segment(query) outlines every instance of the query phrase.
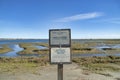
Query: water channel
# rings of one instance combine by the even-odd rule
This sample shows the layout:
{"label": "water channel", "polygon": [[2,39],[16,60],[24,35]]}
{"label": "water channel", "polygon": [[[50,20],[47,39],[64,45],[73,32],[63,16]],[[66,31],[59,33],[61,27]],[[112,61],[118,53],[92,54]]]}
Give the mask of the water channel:
{"label": "water channel", "polygon": [[24,49],[18,46],[20,45],[16,44],[10,44],[9,47],[14,50],[6,53],[0,54],[1,57],[15,57],[20,56],[16,53],[23,50]]}
{"label": "water channel", "polygon": [[[19,44],[10,44],[9,47],[14,50],[6,53],[0,54],[0,57],[12,57],[25,56],[40,56],[40,54],[17,54],[18,52],[23,50],[24,49],[20,47]],[[42,46],[35,46],[36,48],[41,49],[48,49],[46,47]],[[1,48],[2,48],[2,47],[1,46]]]}
{"label": "water channel", "polygon": [[[23,50],[24,49],[20,47],[19,44],[10,44],[9,46],[12,50],[13,48],[13,51],[2,54],[0,54],[0,57],[12,57],[25,56],[37,56],[38,57],[42,55],[38,54],[23,54],[21,55],[17,54],[18,52]],[[91,54],[87,53],[89,54],[85,53],[87,54],[72,54],[73,57],[86,57],[99,56],[99,57],[102,56],[107,56],[111,55],[116,56],[120,56],[120,53],[109,54],[105,54],[104,52],[100,54],[95,53]],[[101,48],[120,48],[120,44],[116,45],[111,45],[111,47],[105,46],[97,46],[94,48],[101,50],[103,49]],[[41,49],[47,49],[47,47],[41,46],[35,46],[36,48]]]}
{"label": "water channel", "polygon": [[[46,43],[47,41],[47,44],[49,40],[47,39],[25,39],[21,40],[23,39],[19,40],[20,39],[16,40],[0,40],[0,47],[1,48],[3,47],[1,45],[4,44],[8,44],[11,49],[13,49],[13,51],[2,54],[0,54],[0,57],[11,57],[26,56],[42,56],[39,54],[25,54],[21,55],[17,54],[18,52],[23,50],[24,49],[20,47],[19,44],[20,43],[32,43],[41,42],[45,42]],[[78,54],[80,53],[76,54],[72,54],[72,56],[77,57],[82,57],[97,56],[110,56],[108,55],[120,56],[120,51],[119,53],[109,54],[105,54],[105,50],[102,49],[107,48],[113,48],[114,50],[114,48],[118,49],[116,48],[120,49],[120,44],[107,44],[101,43],[102,40],[98,41],[100,40],[95,41],[97,40],[90,40],[90,42],[92,41],[93,42],[101,42],[99,43],[97,44],[99,45],[95,46],[89,48],[95,48],[101,51],[101,54],[94,53],[90,54],[89,53],[83,54]],[[34,45],[36,48],[41,49],[49,49],[43,46],[38,46]],[[82,43],[83,41],[83,43],[88,42],[89,42],[89,40],[81,40],[79,42],[79,39],[78,42]],[[77,41],[77,40],[74,40],[76,43]]]}

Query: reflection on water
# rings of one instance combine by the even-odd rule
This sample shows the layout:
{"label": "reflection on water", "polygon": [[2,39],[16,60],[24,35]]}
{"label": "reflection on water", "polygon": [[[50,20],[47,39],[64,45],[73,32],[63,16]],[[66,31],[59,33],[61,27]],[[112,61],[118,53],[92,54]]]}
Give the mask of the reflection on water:
{"label": "reflection on water", "polygon": [[49,49],[47,47],[41,46],[35,46],[36,48],[41,49]]}
{"label": "reflection on water", "polygon": [[104,49],[115,49],[113,48],[119,49],[120,48],[120,44],[106,44],[108,45],[104,44],[102,45],[98,45],[90,48],[95,48],[104,52]]}
{"label": "reflection on water", "polygon": [[116,44],[118,45],[114,45],[113,48],[120,48],[120,44]]}

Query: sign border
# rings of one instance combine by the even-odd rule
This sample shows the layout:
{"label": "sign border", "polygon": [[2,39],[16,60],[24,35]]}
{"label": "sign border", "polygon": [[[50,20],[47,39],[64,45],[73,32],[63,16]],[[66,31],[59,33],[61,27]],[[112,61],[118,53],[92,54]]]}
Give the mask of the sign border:
{"label": "sign border", "polygon": [[70,47],[71,45],[71,30],[69,29],[50,29],[49,32],[49,46],[54,47],[60,47],[60,45],[58,44],[56,45],[52,45],[51,42],[51,38],[50,40],[51,35],[51,31],[61,31],[68,30],[69,32],[69,44],[61,44],[61,47]]}

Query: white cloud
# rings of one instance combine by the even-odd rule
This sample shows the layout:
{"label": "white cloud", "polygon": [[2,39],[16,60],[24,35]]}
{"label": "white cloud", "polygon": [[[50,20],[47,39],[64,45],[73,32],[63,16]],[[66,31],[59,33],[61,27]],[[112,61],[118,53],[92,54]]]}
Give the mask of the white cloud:
{"label": "white cloud", "polygon": [[90,19],[98,17],[103,16],[103,13],[97,12],[93,12],[91,13],[79,14],[67,17],[61,18],[54,21],[57,22],[68,22],[80,20]]}

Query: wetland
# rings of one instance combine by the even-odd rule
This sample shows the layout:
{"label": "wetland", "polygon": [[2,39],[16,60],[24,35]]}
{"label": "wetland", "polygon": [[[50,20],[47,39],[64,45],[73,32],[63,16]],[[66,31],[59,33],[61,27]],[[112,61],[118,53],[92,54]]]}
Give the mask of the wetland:
{"label": "wetland", "polygon": [[[73,79],[76,80],[119,80],[120,78],[119,73],[120,75],[120,41],[119,39],[115,40],[117,39],[97,40],[82,40],[78,39],[76,40],[72,40],[71,44],[72,58],[73,56],[72,61],[73,63],[69,65],[65,65],[65,71],[66,75],[69,73],[71,79],[66,79],[68,80],[72,80],[72,78],[76,78],[77,77],[79,79]],[[51,80],[55,78],[50,76],[55,76],[55,72],[56,66],[54,65],[50,65],[49,60],[49,47],[48,40],[32,40],[34,41],[26,40],[16,40],[14,41],[10,40],[0,41],[0,80],[15,80],[13,79],[19,80],[23,80],[27,79],[32,80],[36,80],[39,78],[42,80],[47,80],[46,78],[46,74],[48,74]],[[9,76],[9,78],[5,77],[8,76]],[[94,74],[94,79],[93,77]],[[31,78],[30,76],[31,74]]]}
{"label": "wetland", "polygon": [[[75,40],[73,39],[71,43],[71,49],[73,56],[101,56],[99,55],[103,56],[114,55],[119,56],[120,54],[120,41],[118,38],[117,40],[111,39],[99,40],[101,39],[96,40],[92,39],[94,40],[89,39],[91,40],[85,40],[75,39]],[[47,39],[43,40],[42,39],[40,40],[12,40],[14,41],[10,40],[2,40],[0,43],[0,56],[13,57],[24,55],[25,57],[25,55],[29,56],[27,55],[37,56],[42,54],[46,55],[49,54],[49,46],[48,41]]]}

